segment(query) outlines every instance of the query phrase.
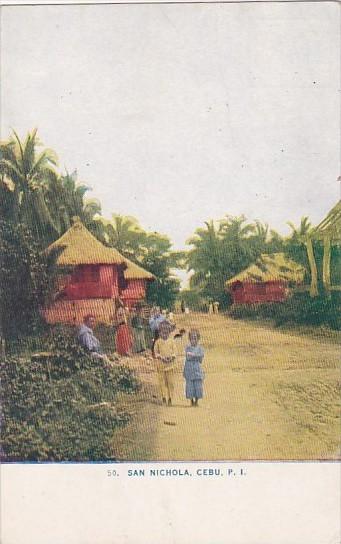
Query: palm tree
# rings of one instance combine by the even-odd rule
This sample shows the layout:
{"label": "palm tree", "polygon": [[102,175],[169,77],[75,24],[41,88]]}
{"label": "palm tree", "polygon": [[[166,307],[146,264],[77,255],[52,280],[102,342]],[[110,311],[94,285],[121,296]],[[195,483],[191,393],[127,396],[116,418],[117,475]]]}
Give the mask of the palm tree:
{"label": "palm tree", "polygon": [[287,223],[290,227],[292,229],[291,240],[296,243],[301,243],[304,237],[305,236],[311,231],[312,227],[311,223],[308,217],[307,216],[303,216],[298,227],[298,229],[291,221],[287,222]]}
{"label": "palm tree", "polygon": [[147,239],[147,234],[140,226],[138,222],[134,217],[128,216],[124,216],[117,214],[112,214],[112,221],[105,221],[105,230],[109,246],[114,247],[125,256],[136,261],[140,257],[144,255],[145,244]]}
{"label": "palm tree", "polygon": [[194,236],[187,243],[193,246],[188,253],[187,263],[188,269],[195,271],[190,280],[190,287],[199,290],[205,296],[214,297],[222,303],[226,302],[225,281],[232,277],[253,262],[263,251],[268,232],[268,226],[260,223],[253,224],[247,223],[244,216],[237,217],[227,216],[218,222],[210,221],[205,223],[205,228],[196,229]]}
{"label": "palm tree", "polygon": [[211,221],[205,222],[205,228],[200,228],[196,229],[194,236],[188,240],[187,244],[194,246],[188,253],[187,260],[188,271],[193,270],[194,272],[190,280],[191,287],[202,289],[207,295],[216,296],[220,293],[223,287],[224,275],[224,262],[222,250],[221,223],[217,227],[212,219]]}
{"label": "palm tree", "polygon": [[266,245],[268,239],[269,229],[269,228],[268,224],[264,224],[256,219],[255,226],[254,235],[255,237],[258,241],[259,245],[263,247]]}
{"label": "palm tree", "polygon": [[[308,233],[312,230],[312,226],[310,221],[307,216],[303,216],[300,221],[300,223],[297,228],[292,222],[288,222],[288,224],[292,230],[291,235],[286,239],[285,244],[285,251],[292,259],[306,267],[307,270],[309,270],[308,259],[305,244],[305,239]],[[317,247],[314,249],[318,249]]]}
{"label": "palm tree", "polygon": [[42,145],[37,136],[37,129],[33,129],[32,133],[28,133],[23,143],[14,130],[9,141],[0,143],[0,175],[3,183],[8,181],[12,182],[13,197],[11,215],[15,222],[26,222],[33,231],[37,231],[40,235],[49,235],[58,234],[58,230],[44,199],[43,188],[47,183],[52,184],[56,182],[58,176],[55,168],[57,164],[57,157],[51,149],[45,149],[38,153],[36,149]]}
{"label": "palm tree", "polygon": [[235,217],[227,216],[221,223],[221,233],[223,241],[223,251],[225,263],[225,269],[226,279],[232,277],[246,267],[258,257],[261,252],[258,243],[257,235],[255,235],[255,224],[246,223],[246,219],[244,215]]}
{"label": "palm tree", "polygon": [[60,176],[54,183],[48,183],[45,189],[45,199],[55,221],[58,226],[60,234],[64,232],[72,225],[72,218],[77,216],[90,231],[97,230],[95,218],[101,214],[101,205],[98,199],[85,199],[85,194],[91,189],[86,185],[77,181],[77,172],[75,169],[71,174],[67,171],[65,175]]}
{"label": "palm tree", "polygon": [[283,252],[284,250],[284,240],[282,236],[275,230],[274,229],[270,229],[270,234],[269,239],[267,243],[267,252],[270,253]]}

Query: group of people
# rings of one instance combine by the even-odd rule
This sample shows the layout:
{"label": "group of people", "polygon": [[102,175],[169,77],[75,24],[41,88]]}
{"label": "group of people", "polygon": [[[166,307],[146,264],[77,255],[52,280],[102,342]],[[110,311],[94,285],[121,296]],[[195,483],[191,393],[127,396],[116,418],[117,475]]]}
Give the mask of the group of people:
{"label": "group of people", "polygon": [[[153,307],[148,322],[152,335],[152,341],[151,350],[158,376],[159,389],[163,405],[171,406],[173,401],[177,352],[176,338],[182,336],[184,329],[174,335],[176,327],[173,321],[173,313],[167,315],[161,311],[159,307]],[[191,406],[198,406],[199,399],[203,398],[203,387],[204,373],[202,367],[204,351],[200,343],[200,332],[196,329],[190,329],[188,336],[189,342],[185,349],[183,375],[186,382],[185,395],[190,401]],[[146,320],[143,315],[142,307],[137,307],[128,323],[126,312],[123,307],[116,311],[116,350],[119,355],[131,355],[134,340],[135,352],[142,353],[146,351],[147,347],[145,334]],[[77,336],[79,343],[95,357],[108,362],[109,358],[103,351],[100,342],[96,337],[93,330],[96,323],[95,317],[90,314],[84,317],[84,321],[80,327]]]}
{"label": "group of people", "polygon": [[[159,386],[161,396],[163,404],[170,406],[172,405],[174,390],[174,383],[177,352],[174,337],[171,337],[172,325],[166,321],[162,321],[159,326],[159,336],[155,342],[154,347],[154,356],[157,362],[157,367]],[[191,406],[198,406],[199,399],[203,398],[203,385],[204,375],[202,365],[204,355],[204,351],[202,347],[199,343],[200,339],[200,332],[196,329],[189,330],[189,343],[185,349],[185,353],[183,373],[186,383],[186,388],[185,390],[186,398],[190,400]]]}
{"label": "group of people", "polygon": [[217,301],[214,302],[212,301],[208,303],[208,313],[211,314],[218,314],[219,312],[219,302]]}
{"label": "group of people", "polygon": [[[160,307],[153,307],[149,321],[144,316],[143,307],[138,305],[130,312],[123,306],[119,306],[116,311],[113,325],[115,330],[115,345],[117,354],[121,356],[129,356],[133,353],[144,353],[147,349],[146,331],[150,328],[153,340],[152,349],[158,336],[158,327],[161,322],[167,319],[167,315],[161,312]],[[93,315],[89,314],[84,317],[83,323],[80,327],[78,333],[78,339],[81,344],[95,355],[102,355],[102,350],[99,340],[93,335],[93,329],[96,321]],[[172,318],[173,313],[169,313],[168,319]]]}

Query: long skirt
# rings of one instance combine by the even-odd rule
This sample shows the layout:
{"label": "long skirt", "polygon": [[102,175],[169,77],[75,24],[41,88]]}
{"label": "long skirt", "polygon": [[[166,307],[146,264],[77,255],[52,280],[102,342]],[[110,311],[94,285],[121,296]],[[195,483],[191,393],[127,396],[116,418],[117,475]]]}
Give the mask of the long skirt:
{"label": "long skirt", "polygon": [[189,399],[195,398],[199,399],[203,398],[203,380],[201,379],[189,380],[191,379],[186,379],[186,398]]}
{"label": "long skirt", "polygon": [[126,355],[131,353],[132,349],[132,345],[133,341],[131,332],[127,324],[121,324],[118,328],[116,334],[116,351],[121,355]]}
{"label": "long skirt", "polygon": [[134,350],[136,353],[140,353],[146,350],[145,330],[141,329],[134,329]]}

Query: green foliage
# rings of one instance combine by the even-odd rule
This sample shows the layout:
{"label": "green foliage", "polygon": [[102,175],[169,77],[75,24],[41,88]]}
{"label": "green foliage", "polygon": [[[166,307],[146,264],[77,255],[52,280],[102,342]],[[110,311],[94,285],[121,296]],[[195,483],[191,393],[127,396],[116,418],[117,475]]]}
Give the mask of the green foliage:
{"label": "green foliage", "polygon": [[331,298],[322,296],[311,298],[308,293],[296,293],[285,301],[278,303],[270,303],[248,304],[233,305],[229,311],[229,316],[236,319],[251,319],[258,320],[269,319],[273,320],[275,325],[278,326],[289,324],[311,325],[318,326],[324,325],[335,330],[341,330],[341,300],[340,293],[334,292]]}
{"label": "green foliage", "polygon": [[[257,221],[248,224],[245,217],[228,217],[216,222],[211,221],[205,223],[205,228],[197,229],[193,237],[189,239],[188,244],[192,246],[187,255],[187,268],[194,272],[190,280],[191,289],[200,293],[203,298],[220,301],[221,308],[227,307],[230,302],[229,294],[225,291],[225,282],[246,268],[251,264],[257,261],[261,254],[269,254],[279,252],[283,252],[294,261],[304,266],[307,272],[305,279],[306,283],[310,283],[310,269],[305,242],[305,236],[310,232],[312,227],[308,218],[303,216],[298,227],[289,222],[292,231],[289,237],[283,238],[274,230],[269,230],[268,226]],[[331,277],[332,285],[340,284],[341,276],[341,250],[340,246],[333,244],[331,248]],[[318,241],[314,241],[314,252],[319,278],[322,278],[323,244]],[[318,288],[323,291],[322,284]]]}
{"label": "green foliage", "polygon": [[245,216],[237,217],[226,216],[223,220],[215,222],[211,221],[205,223],[205,228],[196,229],[194,236],[187,243],[193,247],[188,251],[187,264],[188,270],[195,271],[190,280],[190,287],[200,291],[203,297],[219,301],[222,307],[226,306],[228,300],[225,291],[225,281],[232,277],[248,266],[258,258],[262,252],[267,252],[268,226],[257,221],[253,224],[247,223]]}
{"label": "green foliage", "polygon": [[[208,221],[203,228],[198,228],[188,242],[191,247],[188,252],[173,251],[170,239],[166,236],[144,230],[135,217],[113,214],[111,221],[101,217],[101,203],[96,199],[86,199],[90,187],[78,181],[76,170],[62,176],[57,170],[57,157],[52,149],[43,148],[35,128],[22,141],[14,130],[8,141],[0,143],[0,214],[2,221],[0,236],[0,336],[5,328],[7,339],[32,332],[39,321],[38,307],[42,300],[51,290],[54,278],[52,262],[55,256],[50,256],[50,264],[38,253],[70,227],[74,216],[78,216],[86,227],[103,243],[118,250],[125,256],[155,275],[157,280],[148,284],[147,299],[150,304],[158,304],[165,308],[172,308],[179,292],[180,282],[172,276],[172,268],[186,268],[193,271],[190,282],[191,295],[207,300],[218,300],[222,309],[230,304],[225,288],[225,282],[257,260],[262,253],[282,252],[306,268],[306,282],[310,281],[310,271],[304,239],[312,228],[309,218],[303,216],[298,227],[289,222],[291,233],[286,239],[260,221],[248,222],[244,216],[234,217],[228,215],[218,221]],[[341,280],[341,248],[333,244],[331,250],[331,284],[339,284]],[[323,244],[315,240],[314,249],[319,278],[322,278]],[[26,226],[29,230],[31,235],[23,234]],[[27,240],[29,235],[32,240],[32,244]],[[323,292],[320,280],[319,291]]]}
{"label": "green foliage", "polygon": [[147,283],[147,301],[151,304],[157,304],[164,308],[173,308],[180,285],[179,279],[172,277],[171,269],[180,265],[184,257],[183,252],[172,252],[170,239],[166,236],[156,233],[151,233],[144,230],[135,218],[127,216],[113,215],[112,221],[102,221],[105,227],[106,240],[108,245],[117,249],[126,257],[155,275],[156,281]]}
{"label": "green foliage", "polygon": [[54,256],[49,257],[45,255],[27,227],[22,224],[16,225],[11,221],[0,220],[0,331],[7,339],[34,332],[41,323],[39,308],[50,289],[53,282],[53,264]]}
{"label": "green foliage", "polygon": [[57,333],[47,347],[55,349],[50,356],[39,359],[8,357],[1,363],[2,387],[2,443],[6,460],[65,461],[72,460],[83,461],[113,459],[112,442],[114,429],[129,420],[129,414],[122,409],[117,401],[118,392],[133,393],[139,389],[139,383],[134,373],[122,365],[106,366],[101,359],[91,358],[68,337]]}
{"label": "green foliage", "polygon": [[209,303],[209,299],[204,297],[201,292],[195,289],[185,289],[181,290],[178,296],[178,300],[181,302],[183,300],[186,306],[195,311],[207,311]]}
{"label": "green foliage", "polygon": [[[37,129],[33,129],[32,133],[28,133],[23,142],[14,130],[10,139],[0,144],[0,162],[1,196],[5,196],[5,217],[16,222],[25,223],[39,239],[50,240],[58,234],[58,229],[51,214],[44,197],[44,187],[46,183],[55,183],[58,177],[55,167],[57,163],[56,153],[49,149],[45,149],[39,152],[38,148],[42,145],[37,135]],[[11,191],[11,196],[7,193]]]}
{"label": "green foliage", "polygon": [[56,180],[49,180],[44,187],[44,195],[45,201],[58,228],[59,235],[63,233],[72,225],[72,219],[77,216],[85,226],[103,241],[103,227],[100,222],[95,219],[101,214],[101,205],[98,199],[88,199],[84,197],[91,188],[86,185],[79,182],[77,178],[77,172],[75,169],[71,174],[68,172],[64,175],[59,176]]}

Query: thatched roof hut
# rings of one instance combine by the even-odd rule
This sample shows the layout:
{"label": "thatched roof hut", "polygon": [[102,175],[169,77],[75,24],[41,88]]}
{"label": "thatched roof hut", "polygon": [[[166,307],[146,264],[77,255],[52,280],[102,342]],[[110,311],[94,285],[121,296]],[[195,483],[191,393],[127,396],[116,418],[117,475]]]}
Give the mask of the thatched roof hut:
{"label": "thatched roof hut", "polygon": [[102,264],[111,265],[125,264],[125,258],[116,250],[105,246],[92,235],[79,219],[75,219],[73,225],[57,240],[48,247],[48,252],[60,249],[60,253],[56,260],[56,265],[61,266],[94,265]]}
{"label": "thatched roof hut", "polygon": [[153,275],[120,254],[116,249],[107,247],[95,238],[79,220],[75,219],[73,226],[48,248],[47,252],[57,251],[56,263],[60,270],[57,283],[54,303],[42,311],[45,317],[50,323],[61,322],[80,322],[85,311],[89,311],[102,320],[105,315],[105,322],[110,322],[112,318],[112,307],[105,301],[110,301],[120,298],[129,308],[146,297],[146,282],[156,279]]}
{"label": "thatched roof hut", "polygon": [[288,257],[283,253],[275,253],[273,254],[262,254],[256,262],[235,276],[226,281],[226,287],[232,285],[235,281],[256,283],[258,282],[281,281],[291,283],[302,283],[305,275],[305,268]]}
{"label": "thatched roof hut", "polygon": [[277,253],[273,254],[262,254],[256,262],[240,273],[226,281],[226,287],[230,290],[234,304],[236,303],[280,302],[286,299],[287,293],[287,287],[291,284],[298,284],[303,282],[305,272],[305,268],[289,258],[283,253]]}

